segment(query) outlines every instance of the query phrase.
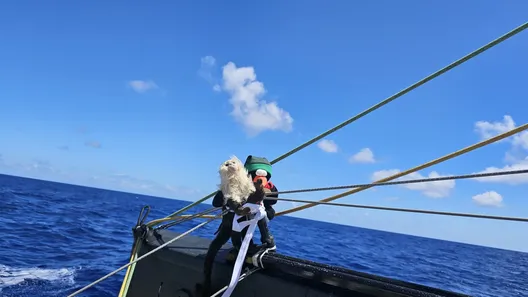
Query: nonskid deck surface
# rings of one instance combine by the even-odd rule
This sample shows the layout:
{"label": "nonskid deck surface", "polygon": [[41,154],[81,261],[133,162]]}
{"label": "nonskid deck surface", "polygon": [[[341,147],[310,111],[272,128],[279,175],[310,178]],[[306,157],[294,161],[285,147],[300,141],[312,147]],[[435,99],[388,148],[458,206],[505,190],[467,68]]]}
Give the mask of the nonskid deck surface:
{"label": "nonskid deck surface", "polygon": [[[417,296],[423,297],[436,296],[469,296],[434,288],[355,271],[347,269],[283,255],[277,253],[265,254],[262,259],[265,269],[257,272],[239,283],[231,296],[235,297],[254,296],[292,297],[297,296]],[[194,236],[186,236],[139,262],[136,268],[127,296],[133,297],[157,296],[159,290],[159,297],[190,296],[196,297],[195,286],[202,281],[203,261],[211,240]],[[226,262],[226,256],[232,246],[226,244],[217,256],[213,275],[214,287],[219,289],[228,284],[232,274],[232,264]],[[179,235],[178,233],[166,230],[162,230],[149,236],[140,251],[140,256]]]}

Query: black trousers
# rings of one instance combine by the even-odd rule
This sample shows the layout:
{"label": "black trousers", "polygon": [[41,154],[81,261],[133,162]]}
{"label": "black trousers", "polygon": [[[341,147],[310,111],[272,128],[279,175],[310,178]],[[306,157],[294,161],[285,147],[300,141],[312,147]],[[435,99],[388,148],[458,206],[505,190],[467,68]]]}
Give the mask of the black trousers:
{"label": "black trousers", "polygon": [[[209,246],[204,263],[204,280],[202,292],[203,296],[210,296],[210,292],[212,276],[212,272],[215,258],[221,248],[225,244],[231,239],[233,244],[237,249],[240,248],[242,241],[246,234],[248,229],[248,226],[241,232],[232,231],[232,225],[235,213],[229,212],[222,217],[222,221],[219,227],[218,233]],[[270,233],[267,224],[266,220],[260,220],[258,223],[259,230],[261,234],[261,242],[264,243],[273,242],[273,238]]]}
{"label": "black trousers", "polygon": [[[260,240],[262,244],[267,244],[274,245],[274,240],[269,230],[267,223],[265,219],[263,219],[258,221],[257,225],[259,229],[260,235]],[[242,240],[246,235],[249,227],[245,227],[240,233],[236,232],[233,232],[232,239],[233,244],[238,250],[242,244]],[[250,243],[250,247],[255,245],[253,241],[253,239],[251,239]]]}
{"label": "black trousers", "polygon": [[205,259],[204,264],[204,281],[202,291],[202,296],[210,296],[212,272],[215,258],[217,254],[224,244],[228,242],[231,237],[234,243],[237,239],[233,239],[232,236],[235,235],[236,236],[232,230],[232,224],[235,213],[229,212],[222,217],[222,221],[219,227],[218,233],[209,246]]}
{"label": "black trousers", "polygon": [[[212,270],[214,261],[217,254],[224,244],[226,244],[235,232],[232,231],[232,224],[235,213],[229,212],[222,217],[222,221],[220,225],[219,230],[216,236],[211,243],[209,247],[205,258],[204,265],[204,273],[206,277],[206,280],[211,278]],[[232,241],[237,241],[237,238],[233,238]]]}

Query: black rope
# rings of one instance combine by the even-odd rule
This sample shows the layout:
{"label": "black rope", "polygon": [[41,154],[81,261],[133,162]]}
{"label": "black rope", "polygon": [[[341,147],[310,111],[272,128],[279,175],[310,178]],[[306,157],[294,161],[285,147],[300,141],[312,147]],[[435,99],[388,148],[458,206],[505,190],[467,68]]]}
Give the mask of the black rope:
{"label": "black rope", "polygon": [[502,220],[524,222],[528,222],[528,218],[514,217],[494,216],[473,214],[463,213],[447,212],[412,209],[400,208],[384,207],[342,203],[325,202],[305,200],[282,198],[266,197],[265,200],[274,200],[294,202],[303,203],[307,203],[323,205],[336,206],[368,209],[383,210],[395,211],[416,213],[431,214],[453,216],[468,217],[486,219]]}
{"label": "black rope", "polygon": [[149,215],[151,209],[149,205],[146,205],[141,209],[140,213],[138,217],[137,224],[135,225],[139,226],[143,224],[148,216],[148,213]]}
{"label": "black rope", "polygon": [[360,184],[340,186],[327,187],[317,188],[312,188],[296,190],[291,190],[275,192],[270,192],[266,193],[266,196],[281,194],[286,194],[308,192],[322,191],[355,188],[375,186],[399,185],[404,184],[419,183],[440,181],[462,179],[477,178],[497,176],[507,175],[524,174],[528,173],[528,169],[521,170],[505,171],[486,173],[480,173],[463,175],[447,176],[443,177],[427,178],[410,180],[398,181],[393,181],[380,183]]}

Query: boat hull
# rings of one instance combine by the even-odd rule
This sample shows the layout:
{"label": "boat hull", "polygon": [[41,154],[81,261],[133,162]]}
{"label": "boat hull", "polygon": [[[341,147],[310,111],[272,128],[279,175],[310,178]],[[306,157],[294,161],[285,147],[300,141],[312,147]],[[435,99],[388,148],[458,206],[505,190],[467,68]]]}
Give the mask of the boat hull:
{"label": "boat hull", "polygon": [[[262,259],[265,269],[258,271],[247,278],[239,282],[231,296],[235,297],[260,296],[286,297],[307,296],[315,297],[324,296],[418,296],[422,297],[435,296],[468,296],[438,289],[368,274],[273,253],[265,255]],[[203,280],[203,261],[211,240],[193,236],[186,236],[138,262],[135,269],[126,297],[144,297],[148,296],[171,297],[197,297],[195,287]],[[213,293],[226,285],[230,282],[233,266],[227,260],[231,246],[226,244],[217,256],[213,274]],[[139,251],[139,257],[180,234],[165,229],[148,236]]]}

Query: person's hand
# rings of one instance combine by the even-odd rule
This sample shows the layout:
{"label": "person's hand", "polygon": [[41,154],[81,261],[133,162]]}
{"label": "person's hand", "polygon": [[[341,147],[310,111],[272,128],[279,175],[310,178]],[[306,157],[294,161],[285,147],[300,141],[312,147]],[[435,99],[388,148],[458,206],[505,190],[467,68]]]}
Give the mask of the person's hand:
{"label": "person's hand", "polygon": [[269,220],[272,220],[275,216],[275,210],[271,207],[267,208],[266,209],[266,213]]}
{"label": "person's hand", "polygon": [[236,214],[241,216],[245,216],[250,214],[251,210],[249,207],[245,207],[243,208],[239,208],[236,210],[235,211]]}

